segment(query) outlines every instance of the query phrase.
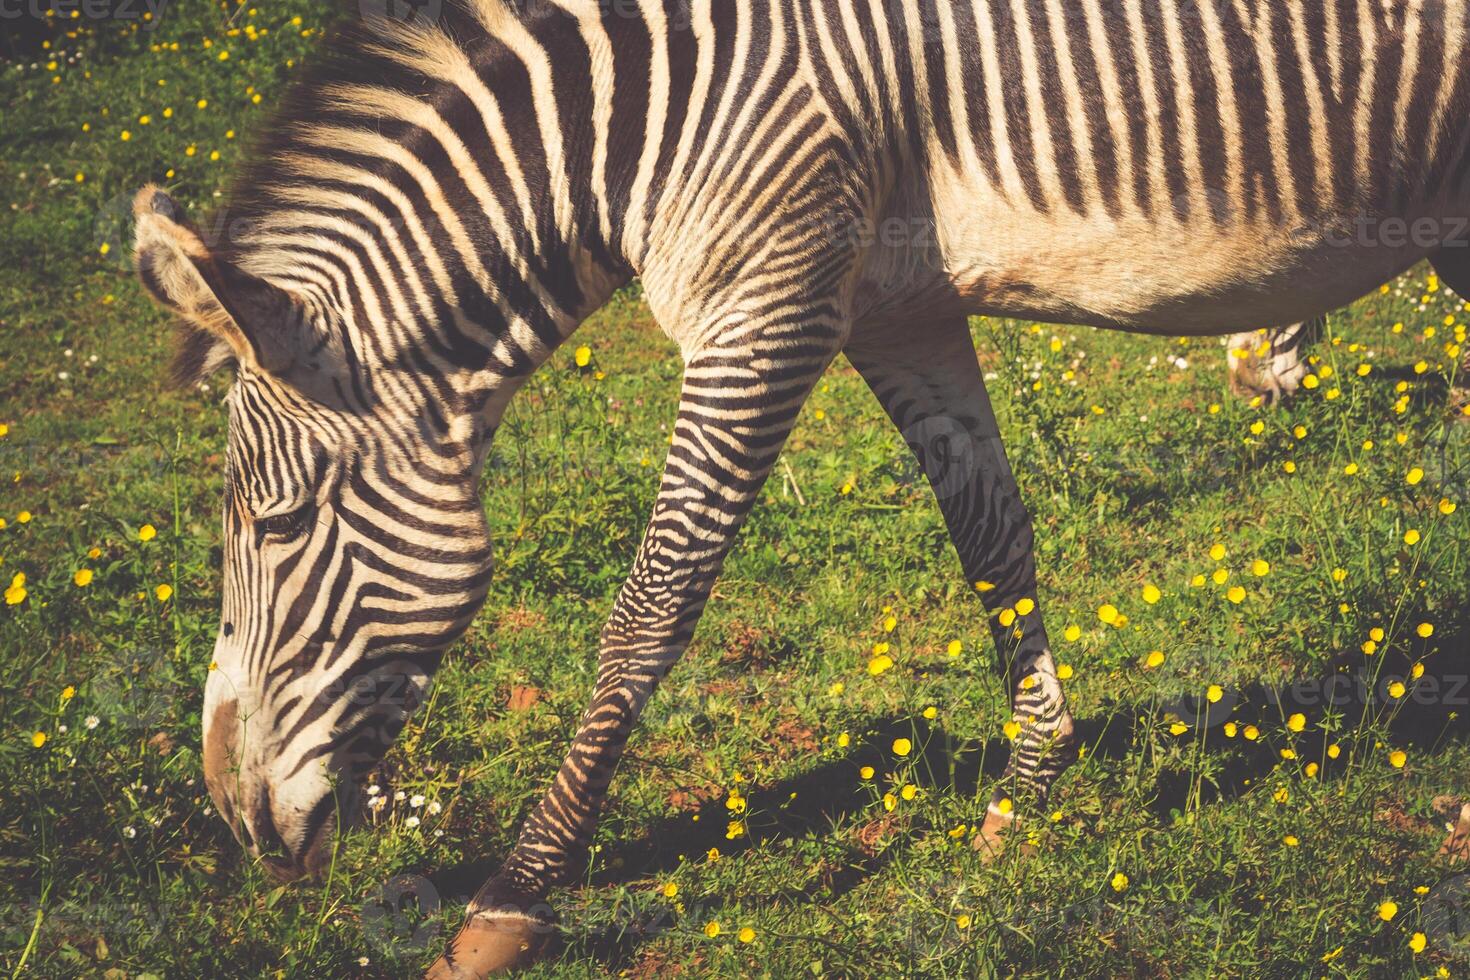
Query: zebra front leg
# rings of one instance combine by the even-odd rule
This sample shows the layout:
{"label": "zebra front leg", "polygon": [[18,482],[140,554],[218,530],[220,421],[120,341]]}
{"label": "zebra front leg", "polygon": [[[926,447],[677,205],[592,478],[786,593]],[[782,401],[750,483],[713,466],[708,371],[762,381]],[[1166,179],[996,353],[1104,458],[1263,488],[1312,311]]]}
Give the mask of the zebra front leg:
{"label": "zebra front leg", "polygon": [[612,776],[636,721],[659,682],[687,646],[724,559],[812,387],[840,346],[841,331],[806,324],[799,330],[742,331],[739,343],[708,348],[689,360],[673,437],[655,508],[632,569],[601,635],[599,671],[592,699],[551,788],[524,823],[518,842],[503,867],[471,901],[465,926],[429,973],[430,978],[482,977],[524,964],[536,956],[550,928],[545,896],[552,887],[570,882],[582,867]]}
{"label": "zebra front leg", "polygon": [[888,341],[866,346],[857,334],[847,353],[914,452],[935,493],[966,576],[979,592],[1007,679],[1013,717],[1005,729],[1014,743],[1006,772],[991,797],[976,847],[991,850],[1016,819],[1018,810],[1040,808],[1054,779],[1072,759],[1073,722],[1065,703],[1036,596],[1032,525],[1009,467],[965,319],[957,318],[923,326],[919,337],[907,333],[901,346]]}

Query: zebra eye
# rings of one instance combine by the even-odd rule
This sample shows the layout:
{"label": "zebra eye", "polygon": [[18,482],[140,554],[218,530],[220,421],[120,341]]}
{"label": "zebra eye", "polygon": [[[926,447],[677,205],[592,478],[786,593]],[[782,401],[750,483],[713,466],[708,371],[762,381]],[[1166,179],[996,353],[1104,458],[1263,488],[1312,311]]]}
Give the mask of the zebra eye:
{"label": "zebra eye", "polygon": [[256,521],[256,526],[260,533],[273,537],[286,540],[296,537],[304,528],[311,510],[311,507],[303,507],[294,511],[270,516]]}

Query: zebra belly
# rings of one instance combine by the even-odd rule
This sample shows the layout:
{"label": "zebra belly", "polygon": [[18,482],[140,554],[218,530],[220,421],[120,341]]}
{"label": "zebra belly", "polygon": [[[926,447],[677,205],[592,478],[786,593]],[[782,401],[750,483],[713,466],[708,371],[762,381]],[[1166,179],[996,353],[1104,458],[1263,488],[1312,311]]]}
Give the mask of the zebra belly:
{"label": "zebra belly", "polygon": [[859,326],[899,326],[917,316],[986,315],[1080,324],[1138,332],[1185,335],[1208,335],[1299,322],[1345,305],[1432,254],[1433,240],[1413,240],[1412,225],[1428,213],[1364,224],[1356,214],[1340,213],[1294,229],[1257,223],[1187,225],[1139,218],[1116,220],[1103,216],[1065,218],[999,206],[976,207],[972,198],[968,206],[936,199],[931,218],[914,218],[904,223],[919,229],[932,220],[931,240],[891,246],[880,242],[869,254],[859,288]]}

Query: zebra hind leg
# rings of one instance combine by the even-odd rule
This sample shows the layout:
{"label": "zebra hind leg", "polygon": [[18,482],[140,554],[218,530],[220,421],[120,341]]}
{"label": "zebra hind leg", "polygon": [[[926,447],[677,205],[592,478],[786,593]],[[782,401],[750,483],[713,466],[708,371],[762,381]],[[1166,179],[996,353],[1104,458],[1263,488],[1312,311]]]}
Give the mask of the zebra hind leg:
{"label": "zebra hind leg", "polygon": [[[643,541],[601,636],[599,666],[591,701],[553,784],[525,822],[517,844],[497,875],[483,886],[470,905],[465,926],[428,975],[437,980],[462,980],[520,967],[536,957],[552,927],[546,896],[552,887],[572,882],[581,870],[611,781],[634,725],[660,681],[687,646],[728,550],[759,492],[808,394],[845,339],[845,323],[814,322],[808,307],[771,310],[771,325],[740,319],[738,335],[722,345],[717,338],[689,360],[662,484]],[[759,373],[750,370],[752,363],[769,365]]]}
{"label": "zebra hind leg", "polygon": [[1013,716],[1004,729],[1013,744],[1006,772],[992,794],[975,847],[993,854],[1020,814],[1039,812],[1054,780],[1074,758],[1074,726],[1059,681],[1036,596],[1032,525],[1009,466],[964,318],[928,325],[919,337],[906,332],[905,343],[864,347],[857,337],[847,353],[917,457],[935,493],[965,573],[980,593],[1008,684]]}

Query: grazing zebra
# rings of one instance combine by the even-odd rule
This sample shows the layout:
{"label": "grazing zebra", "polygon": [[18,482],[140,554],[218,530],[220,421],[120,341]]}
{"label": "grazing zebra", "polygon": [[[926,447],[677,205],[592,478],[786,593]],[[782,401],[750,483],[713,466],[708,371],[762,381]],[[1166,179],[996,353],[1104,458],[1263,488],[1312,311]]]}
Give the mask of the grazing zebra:
{"label": "grazing zebra", "polygon": [[1036,596],[1031,526],[999,439],[965,319],[974,313],[1194,336],[1313,319],[1429,256],[1452,287],[1470,287],[1462,220],[1470,203],[1470,11],[1462,0],[782,0],[763,3],[657,0],[445,0],[440,16],[364,17],[342,30],[296,89],[222,224],[226,240],[207,241],[158,188],[136,197],[136,260],[143,283],[192,327],[175,367],[188,380],[231,362],[222,622],[204,701],[204,765],[211,794],[245,846],[285,877],[319,869],[350,809],[353,779],[383,755],[441,656],[483,603],[492,557],[476,487],[488,445],[511,395],[615,288],[638,275],[655,318],[680,347],[686,372],[667,462],[646,534],[600,638],[597,682],[564,764],[433,975],[479,976],[534,955],[546,891],[577,873],[625,741],[658,682],[687,645],[722,563],[813,385],[840,352],[863,376],[923,465],[998,647],[1020,732],[978,842],[1000,846],[1015,816],[1035,806],[1071,755],[1072,728]]}

